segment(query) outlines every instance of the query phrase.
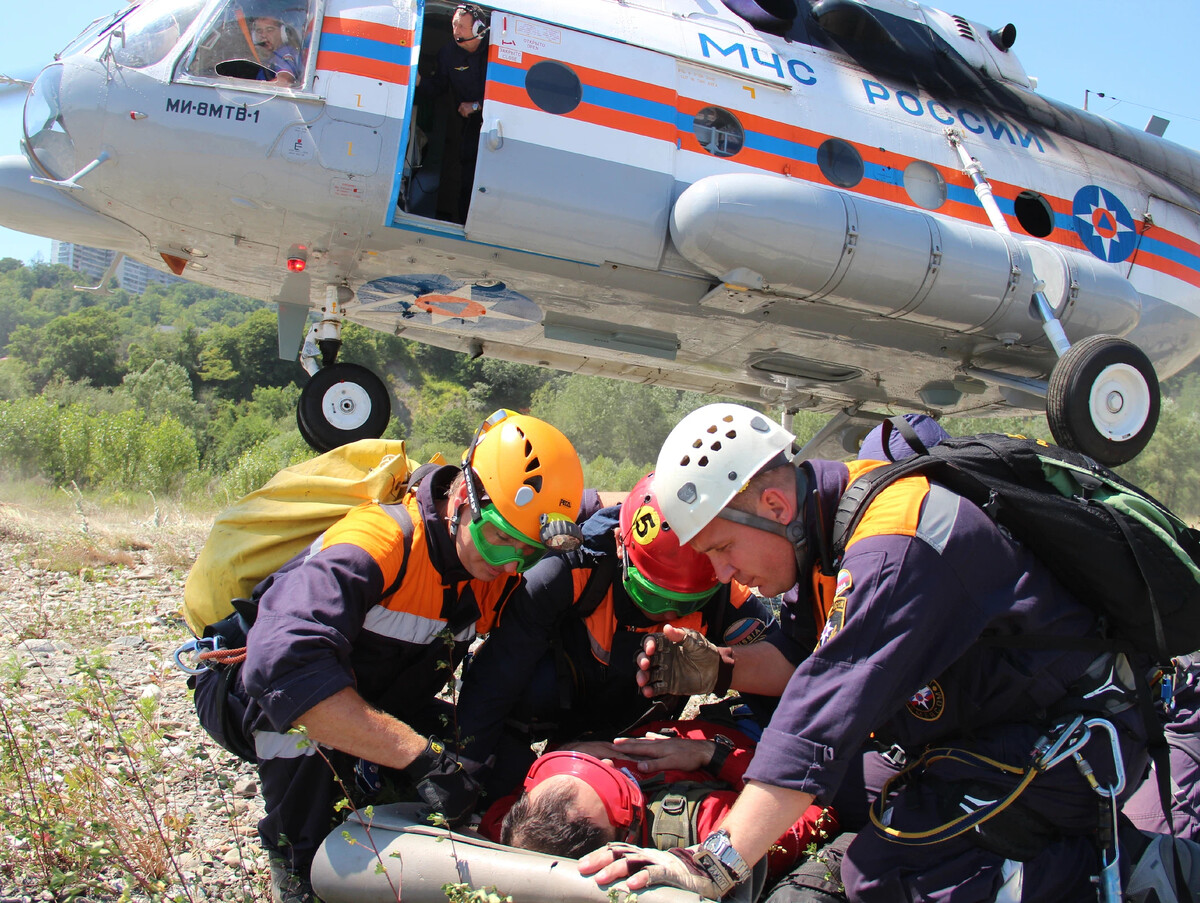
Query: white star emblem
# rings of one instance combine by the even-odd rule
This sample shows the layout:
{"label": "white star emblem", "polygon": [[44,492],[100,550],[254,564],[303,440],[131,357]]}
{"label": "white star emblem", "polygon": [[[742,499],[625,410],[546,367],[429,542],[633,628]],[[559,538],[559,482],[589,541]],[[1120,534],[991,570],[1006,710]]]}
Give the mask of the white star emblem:
{"label": "white star emblem", "polygon": [[1104,250],[1104,258],[1108,260],[1111,256],[1111,245],[1119,241],[1123,233],[1132,232],[1132,228],[1121,223],[1116,213],[1105,206],[1101,192],[1098,188],[1096,202],[1089,204],[1089,216],[1075,216],[1087,228],[1091,230],[1093,237],[1099,239]]}

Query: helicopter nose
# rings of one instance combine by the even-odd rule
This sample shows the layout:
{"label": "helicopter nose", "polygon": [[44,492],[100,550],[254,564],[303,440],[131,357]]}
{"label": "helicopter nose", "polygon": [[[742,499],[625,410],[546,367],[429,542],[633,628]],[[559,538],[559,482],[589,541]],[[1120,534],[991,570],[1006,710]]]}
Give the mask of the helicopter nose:
{"label": "helicopter nose", "polygon": [[26,158],[19,156],[1,156],[0,161],[0,222],[4,227],[36,235],[53,236],[61,240],[95,247],[124,248],[146,247],[146,240],[133,229],[108,216],[104,216],[82,205],[67,193],[46,185],[30,181],[35,172]]}
{"label": "helicopter nose", "polygon": [[63,122],[61,103],[61,93],[64,68],[60,62],[44,68],[34,81],[25,102],[24,113],[24,148],[39,166],[58,179],[64,179],[75,171],[74,143]]}

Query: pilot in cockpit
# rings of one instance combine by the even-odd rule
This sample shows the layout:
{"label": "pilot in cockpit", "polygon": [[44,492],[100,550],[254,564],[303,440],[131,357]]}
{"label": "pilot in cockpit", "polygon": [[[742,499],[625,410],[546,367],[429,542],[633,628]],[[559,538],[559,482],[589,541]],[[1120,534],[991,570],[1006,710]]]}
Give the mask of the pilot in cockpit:
{"label": "pilot in cockpit", "polygon": [[272,82],[282,87],[289,87],[297,83],[300,77],[301,65],[299,38],[280,16],[280,11],[265,6],[250,10],[247,15],[253,44],[260,64],[257,80]]}

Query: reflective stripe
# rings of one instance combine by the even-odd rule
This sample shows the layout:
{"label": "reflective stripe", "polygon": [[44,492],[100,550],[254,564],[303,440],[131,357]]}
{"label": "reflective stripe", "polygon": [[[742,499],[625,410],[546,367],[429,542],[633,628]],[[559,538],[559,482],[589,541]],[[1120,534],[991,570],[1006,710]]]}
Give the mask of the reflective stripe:
{"label": "reflective stripe", "polygon": [[961,498],[944,487],[937,484],[931,484],[926,496],[918,524],[916,535],[935,549],[939,554],[943,553],[954,527],[958,515]]}
{"label": "reflective stripe", "polygon": [[304,734],[280,733],[265,731],[257,731],[253,733],[256,757],[260,760],[298,758],[317,754],[317,744],[311,742]]}
{"label": "reflective stripe", "polygon": [[[364,621],[364,629],[375,634],[415,644],[425,645],[433,642],[446,627],[448,622],[440,619],[429,618],[408,612],[391,610],[381,605],[376,605],[369,610]],[[471,623],[464,628],[453,638],[457,641],[471,641],[475,636],[475,624]]]}
{"label": "reflective stripe", "polygon": [[588,639],[593,656],[602,664],[607,667],[610,663],[610,650],[605,648],[598,640],[596,636],[589,630],[588,633]]}
{"label": "reflective stripe", "polygon": [[1005,860],[1001,868],[1001,874],[1003,878],[1003,883],[999,889],[995,898],[996,903],[1021,903],[1023,891],[1023,863],[1012,860]]}

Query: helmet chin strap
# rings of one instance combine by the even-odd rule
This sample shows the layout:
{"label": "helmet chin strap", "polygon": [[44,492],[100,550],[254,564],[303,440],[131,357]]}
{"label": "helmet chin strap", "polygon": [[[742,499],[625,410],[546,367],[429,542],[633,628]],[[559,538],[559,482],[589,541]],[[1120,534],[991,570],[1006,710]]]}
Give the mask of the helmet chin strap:
{"label": "helmet chin strap", "polygon": [[794,468],[796,497],[796,510],[793,520],[786,524],[782,524],[777,521],[727,506],[718,513],[719,518],[782,536],[793,546],[799,577],[811,566],[811,559],[804,519],[809,483],[807,473],[798,460],[790,465]]}

